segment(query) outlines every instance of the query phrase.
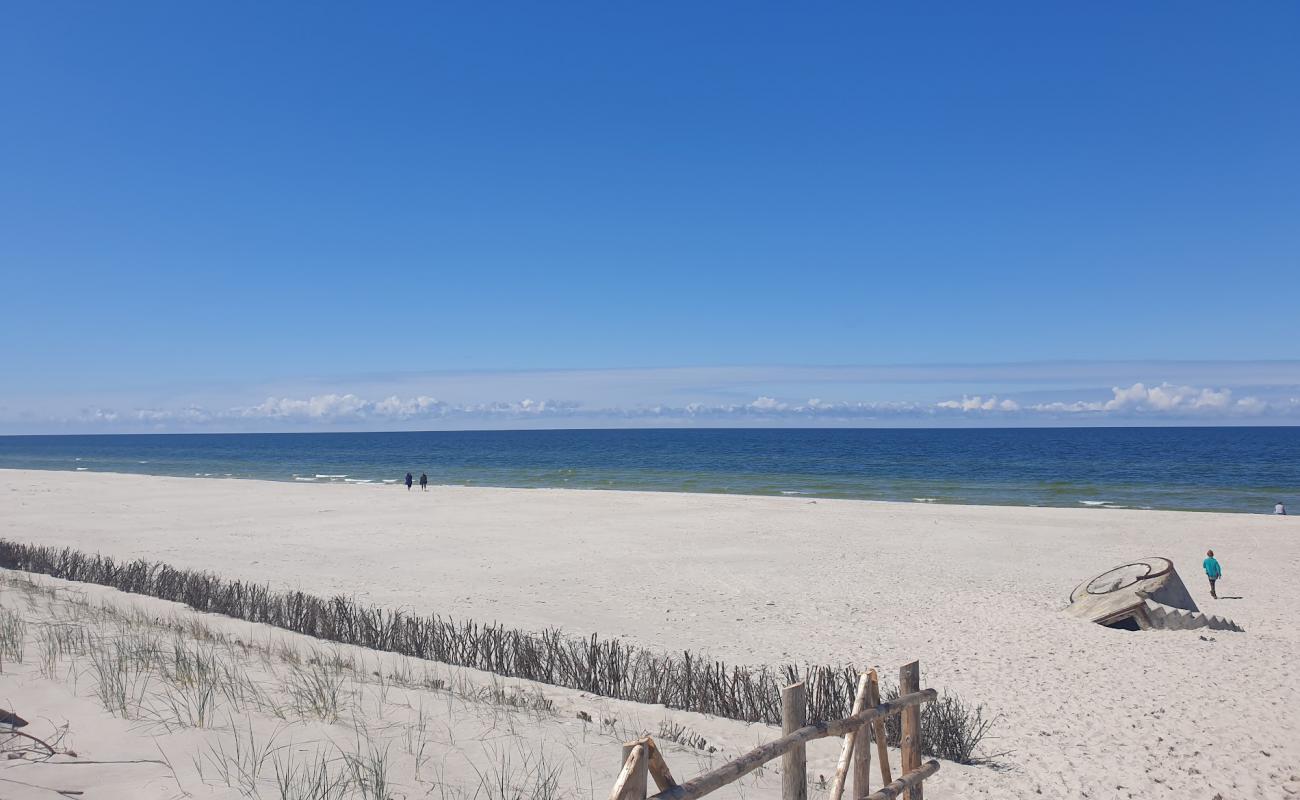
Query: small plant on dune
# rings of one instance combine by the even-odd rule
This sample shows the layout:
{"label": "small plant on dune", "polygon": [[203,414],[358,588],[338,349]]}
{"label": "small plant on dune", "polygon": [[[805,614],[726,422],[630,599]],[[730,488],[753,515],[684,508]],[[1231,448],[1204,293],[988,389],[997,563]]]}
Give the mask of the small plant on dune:
{"label": "small plant on dune", "polygon": [[317,662],[293,667],[288,683],[288,688],[293,707],[300,715],[312,717],[328,722],[338,721],[345,702],[344,677],[338,668]]}
{"label": "small plant on dune", "polygon": [[[979,754],[977,749],[996,719],[986,718],[983,705],[972,707],[955,696],[945,692],[934,701],[921,706],[921,738],[926,754],[963,764],[991,766],[999,766],[1001,758],[1010,753],[1002,752],[987,755]],[[902,740],[901,715],[892,715],[885,722],[887,743],[897,747]],[[897,686],[888,686],[882,698],[885,702],[892,702],[900,696]]]}
{"label": "small plant on dune", "polygon": [[388,749],[387,745],[382,749],[367,739],[364,750],[359,745],[357,753],[345,753],[344,758],[350,773],[352,785],[362,800],[394,800],[393,788],[388,777],[389,763]]}
{"label": "small plant on dune", "polygon": [[56,640],[48,634],[48,625],[37,630],[37,643],[40,658],[39,667],[42,676],[52,680],[56,678],[61,655]]}
{"label": "small plant on dune", "polygon": [[530,690],[526,690],[516,685],[507,687],[503,686],[494,680],[492,684],[472,694],[480,701],[511,708],[527,709],[540,713],[552,713],[554,709],[554,702],[548,698],[536,687]]}
{"label": "small plant on dune", "polygon": [[[292,748],[285,748],[274,755],[273,762],[274,782],[277,800],[343,800],[352,794],[352,784],[350,772],[340,760],[318,750],[305,757],[298,756]],[[266,796],[259,794],[259,798]]]}
{"label": "small plant on dune", "polygon": [[236,709],[251,707],[266,711],[274,711],[275,706],[264,690],[241,664],[243,660],[232,655],[218,662],[219,675],[216,680],[217,686],[228,703]]}
{"label": "small plant on dune", "polygon": [[408,723],[405,727],[405,741],[407,753],[413,757],[415,768],[415,776],[418,781],[427,759],[426,749],[429,743],[428,736],[429,718],[426,714],[422,697],[417,710],[414,724]]}
{"label": "small plant on dune", "polygon": [[671,741],[686,747],[710,753],[717,753],[717,748],[708,744],[707,740],[699,733],[681,724],[666,719],[661,721],[659,728],[659,736],[661,740]]}
{"label": "small plant on dune", "polygon": [[441,691],[447,689],[448,685],[445,679],[432,676],[426,672],[417,685],[418,687],[432,691]]}
{"label": "small plant on dune", "polygon": [[165,660],[159,665],[163,683],[162,699],[171,715],[163,721],[191,727],[205,727],[211,723],[220,697],[226,693],[221,687],[231,675],[219,660],[214,648],[210,646],[189,647],[185,641],[178,638],[174,642],[170,660]]}
{"label": "small plant on dune", "polygon": [[282,748],[276,745],[278,731],[265,740],[259,740],[253,730],[251,718],[246,719],[246,727],[242,730],[232,716],[228,721],[234,736],[229,750],[221,739],[209,743],[206,752],[195,758],[195,767],[202,781],[207,782],[207,773],[211,772],[227,786],[239,790],[244,796],[255,797],[262,780],[275,756]]}
{"label": "small plant on dune", "polygon": [[24,618],[14,610],[0,607],[0,673],[6,660],[19,663],[23,662],[26,634],[26,624]]}
{"label": "small plant on dune", "polygon": [[513,759],[505,749],[494,753],[493,763],[484,770],[474,767],[479,779],[479,790],[486,800],[558,800],[561,769],[550,764],[544,750],[533,752],[522,750],[522,744],[518,760]]}
{"label": "small plant on dune", "polygon": [[141,715],[151,676],[149,667],[152,659],[132,647],[132,642],[97,640],[88,651],[91,664],[91,671],[95,680],[94,692],[101,704],[112,714],[125,718],[136,718]]}
{"label": "small plant on dune", "polygon": [[83,624],[57,622],[59,623],[42,623],[37,630],[36,639],[40,654],[40,671],[45,678],[55,679],[61,659],[71,656],[79,656],[85,653],[90,645],[90,632]]}

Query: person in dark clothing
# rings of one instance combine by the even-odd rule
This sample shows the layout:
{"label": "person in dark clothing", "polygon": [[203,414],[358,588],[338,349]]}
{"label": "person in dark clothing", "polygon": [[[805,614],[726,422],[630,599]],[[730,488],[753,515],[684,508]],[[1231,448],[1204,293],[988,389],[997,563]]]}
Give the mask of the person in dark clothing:
{"label": "person in dark clothing", "polygon": [[412,488],[413,480],[412,474],[408,472],[405,477],[405,485],[408,491]]}
{"label": "person in dark clothing", "polygon": [[428,477],[426,473],[422,473],[419,480],[419,484],[422,491],[427,491]]}

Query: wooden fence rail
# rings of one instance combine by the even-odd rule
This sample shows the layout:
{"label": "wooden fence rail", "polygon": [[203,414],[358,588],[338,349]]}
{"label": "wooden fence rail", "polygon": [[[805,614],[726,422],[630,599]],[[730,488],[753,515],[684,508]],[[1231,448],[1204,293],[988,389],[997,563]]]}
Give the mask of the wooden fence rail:
{"label": "wooden fence rail", "polygon": [[[694,800],[736,781],[774,759],[782,758],[782,800],[807,800],[806,743],[829,736],[842,736],[845,740],[828,800],[841,800],[850,767],[854,780],[852,800],[893,800],[902,796],[909,800],[923,800],[923,781],[939,770],[939,761],[922,762],[920,706],[937,698],[935,689],[920,689],[919,662],[913,662],[900,669],[900,696],[891,702],[880,703],[878,681],[874,669],[861,677],[851,715],[842,719],[806,725],[807,702],[804,684],[798,682],[781,690],[783,735],[681,785],[674,780],[660,751],[650,736],[624,745],[624,766],[610,795],[610,800],[647,800],[647,774],[653,775],[659,792],[648,800]],[[885,744],[884,720],[895,715],[902,715],[901,761],[903,774],[893,781]],[[871,755],[870,741],[873,733],[879,752],[882,788],[872,794],[869,787]]]}

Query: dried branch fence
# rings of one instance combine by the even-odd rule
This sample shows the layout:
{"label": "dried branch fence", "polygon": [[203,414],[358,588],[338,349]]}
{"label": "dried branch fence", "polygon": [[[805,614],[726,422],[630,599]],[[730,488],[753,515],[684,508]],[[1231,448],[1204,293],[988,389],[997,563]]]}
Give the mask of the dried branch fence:
{"label": "dried branch fence", "polygon": [[615,638],[572,637],[557,629],[537,632],[434,615],[420,615],[366,605],[344,596],[326,598],[299,591],[276,591],[268,586],[141,559],[120,561],[100,554],[0,539],[0,568],[43,574],[66,580],[96,584],[184,604],[196,610],[269,625],[328,641],[380,650],[583,691],[615,699],[670,707],[751,722],[781,723],[780,686],[802,680],[807,686],[809,714],[816,720],[839,718],[849,711],[858,674],[853,668],[816,665],[779,667],[730,665],[689,652],[674,654],[651,651]]}
{"label": "dried branch fence", "polygon": [[[654,704],[746,721],[783,725],[790,734],[790,685],[798,685],[799,724],[838,725],[864,710],[887,709],[874,718],[875,738],[887,779],[888,762],[883,757],[886,740],[908,751],[908,716],[897,713],[910,691],[905,680],[897,687],[901,696],[883,704],[873,672],[861,676],[855,668],[825,666],[737,667],[686,652],[677,655],[646,650],[617,639],[572,638],[557,630],[530,632],[509,627],[414,614],[368,606],[347,597],[324,598],[298,591],[276,591],[267,586],[145,560],[118,561],[104,555],[0,539],[0,567],[106,586],[181,603],[197,610],[278,627],[328,641],[386,651],[584,691],[615,699]],[[921,753],[972,764],[974,750],[989,723],[947,694],[939,702],[926,706],[927,712],[912,728],[918,767]],[[868,697],[864,701],[861,688],[870,676]],[[926,704],[935,699],[934,690],[927,690]]]}
{"label": "dried branch fence", "polygon": [[[777,758],[782,758],[782,800],[808,800],[806,743],[835,735],[845,738],[828,800],[842,800],[850,769],[853,781],[851,800],[923,800],[923,782],[941,767],[937,759],[922,763],[920,706],[938,698],[935,689],[921,689],[919,662],[911,662],[900,669],[900,696],[889,702],[880,702],[878,678],[874,670],[861,674],[851,714],[843,719],[807,724],[807,693],[805,683],[796,683],[785,687],[780,694],[782,713],[782,736],[683,784],[677,783],[652,737],[646,737],[623,745],[624,765],[611,792],[609,800],[647,800],[648,778],[652,776],[659,791],[648,800],[695,800],[732,783]],[[902,728],[901,755],[902,776],[893,780],[886,747],[885,720],[900,715]],[[871,741],[877,746],[882,786],[874,793],[870,791]]]}

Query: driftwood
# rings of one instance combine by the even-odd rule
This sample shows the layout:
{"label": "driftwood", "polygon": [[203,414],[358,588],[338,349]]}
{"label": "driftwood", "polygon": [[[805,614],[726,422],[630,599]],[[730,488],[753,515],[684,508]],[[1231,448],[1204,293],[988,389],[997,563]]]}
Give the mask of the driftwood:
{"label": "driftwood", "polygon": [[58,753],[53,746],[41,739],[31,734],[16,730],[1,730],[0,737],[5,735],[21,737],[32,741],[40,745],[46,749],[51,757]]}
{"label": "driftwood", "polygon": [[904,774],[897,780],[884,787],[877,792],[868,796],[865,800],[896,800],[905,790],[915,792],[921,789],[923,780],[938,771],[940,765],[937,760],[931,760],[916,770]]}
{"label": "driftwood", "polygon": [[933,688],[902,695],[892,702],[883,703],[840,720],[812,724],[787,734],[778,739],[760,746],[712,771],[671,789],[657,793],[652,800],[693,800],[711,792],[757,769],[765,763],[811,741],[832,736],[841,736],[877,719],[885,718],[936,699],[938,694]]}

